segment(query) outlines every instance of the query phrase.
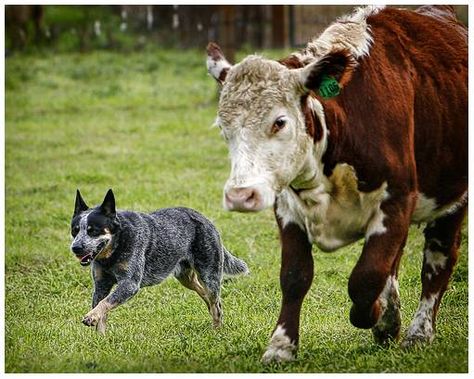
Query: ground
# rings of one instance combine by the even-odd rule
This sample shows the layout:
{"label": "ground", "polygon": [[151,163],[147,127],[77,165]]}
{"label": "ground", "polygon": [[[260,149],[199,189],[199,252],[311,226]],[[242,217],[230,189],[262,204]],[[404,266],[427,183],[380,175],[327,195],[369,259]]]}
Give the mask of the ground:
{"label": "ground", "polygon": [[[314,248],[315,278],[302,310],[299,358],[290,364],[265,366],[259,363],[277,318],[281,299],[278,278],[280,259],[278,234],[271,210],[256,214],[227,213],[221,208],[222,188],[229,170],[226,147],[213,123],[217,106],[215,82],[205,73],[205,51],[150,51],[126,54],[107,53],[13,56],[6,59],[6,241],[5,370],[12,372],[468,372],[468,299],[467,226],[464,226],[460,260],[438,315],[437,337],[431,346],[404,351],[396,344],[384,349],[374,344],[370,331],[355,329],[349,322],[350,301],[347,294],[347,280],[361,250],[360,242],[331,254],[325,254]],[[73,209],[76,187],[90,204],[100,203],[108,188],[114,188],[118,208],[148,211],[169,206],[189,206],[210,217],[220,231],[227,248],[248,263],[251,275],[225,281],[223,288],[224,327],[214,331],[205,305],[198,297],[171,278],[160,286],[143,289],[131,301],[111,312],[107,335],[102,337],[80,322],[90,308],[92,285],[89,268],[82,268],[69,250],[70,240],[69,224]],[[407,329],[420,295],[420,274],[423,242],[422,229],[415,226],[411,231],[400,269],[403,332]]]}

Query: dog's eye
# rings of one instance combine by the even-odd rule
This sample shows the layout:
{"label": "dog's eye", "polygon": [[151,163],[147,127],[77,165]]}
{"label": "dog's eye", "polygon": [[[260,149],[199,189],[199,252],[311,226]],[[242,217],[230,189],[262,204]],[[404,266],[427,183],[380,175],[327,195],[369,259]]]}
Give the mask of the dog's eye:
{"label": "dog's eye", "polygon": [[101,234],[101,230],[97,228],[94,228],[89,226],[87,229],[87,232],[89,236],[95,237],[100,235]]}

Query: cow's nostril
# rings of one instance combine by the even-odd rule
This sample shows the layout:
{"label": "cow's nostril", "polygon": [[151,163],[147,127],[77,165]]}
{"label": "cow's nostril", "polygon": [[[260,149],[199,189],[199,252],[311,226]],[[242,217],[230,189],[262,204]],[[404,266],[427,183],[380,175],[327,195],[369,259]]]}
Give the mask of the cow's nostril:
{"label": "cow's nostril", "polygon": [[250,192],[245,195],[247,195],[245,201],[244,201],[246,205],[251,206],[253,206],[255,203],[257,196],[256,197],[256,192],[254,189],[250,189]]}
{"label": "cow's nostril", "polygon": [[246,211],[253,211],[260,207],[259,201],[260,197],[257,189],[250,187],[244,187],[242,188],[231,188],[225,192],[225,200],[226,206],[229,210]]}
{"label": "cow's nostril", "polygon": [[247,199],[247,201],[253,200],[255,197],[255,191],[253,190],[251,190],[250,194]]}

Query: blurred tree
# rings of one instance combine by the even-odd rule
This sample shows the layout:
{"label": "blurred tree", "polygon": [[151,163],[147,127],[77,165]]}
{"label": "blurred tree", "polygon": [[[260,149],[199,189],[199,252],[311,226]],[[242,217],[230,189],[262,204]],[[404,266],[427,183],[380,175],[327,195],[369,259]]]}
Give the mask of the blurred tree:
{"label": "blurred tree", "polygon": [[[255,49],[300,47],[319,34],[338,17],[351,11],[355,6],[325,5],[146,5],[101,5],[97,6],[83,5],[29,5],[13,6],[7,5],[6,10],[6,23],[7,49],[24,49],[46,40],[49,46],[57,50],[66,51],[76,50],[85,51],[98,48],[125,50],[141,49],[147,46],[158,46],[176,48],[196,48],[203,49],[209,41],[217,41],[231,62],[237,49]],[[455,6],[459,19],[467,25],[468,21],[467,6]],[[409,8],[416,8],[416,6],[403,6]]]}
{"label": "blurred tree", "polygon": [[42,5],[7,5],[5,9],[6,46],[7,48],[14,49],[23,49],[32,42],[39,44],[44,35],[42,30],[43,10],[44,10]]}

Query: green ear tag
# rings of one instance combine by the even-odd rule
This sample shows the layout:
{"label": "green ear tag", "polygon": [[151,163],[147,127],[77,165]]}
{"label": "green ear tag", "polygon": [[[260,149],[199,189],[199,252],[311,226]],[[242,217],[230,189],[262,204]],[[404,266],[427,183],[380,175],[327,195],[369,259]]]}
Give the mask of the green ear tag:
{"label": "green ear tag", "polygon": [[340,89],[339,84],[335,78],[331,76],[325,75],[323,75],[319,90],[320,95],[325,99],[328,99],[336,96],[340,94]]}

